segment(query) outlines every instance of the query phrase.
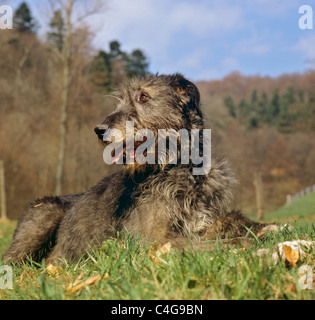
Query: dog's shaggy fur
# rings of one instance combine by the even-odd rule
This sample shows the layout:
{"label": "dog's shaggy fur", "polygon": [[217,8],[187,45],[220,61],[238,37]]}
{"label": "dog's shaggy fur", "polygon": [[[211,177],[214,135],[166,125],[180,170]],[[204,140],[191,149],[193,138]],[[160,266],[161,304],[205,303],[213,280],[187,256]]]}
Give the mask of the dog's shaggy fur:
{"label": "dog's shaggy fur", "polygon": [[[215,160],[213,156],[210,174],[197,176],[192,174],[192,164],[141,165],[137,164],[124,165],[122,170],[103,179],[87,191],[79,194],[48,197],[35,201],[22,215],[15,231],[13,241],[5,256],[5,261],[17,262],[28,256],[38,261],[46,257],[46,261],[55,261],[62,257],[73,262],[87,251],[89,247],[99,245],[104,239],[114,236],[117,231],[122,232],[128,231],[131,235],[139,235],[143,238],[163,243],[170,242],[175,246],[184,247],[190,241],[204,241],[208,239],[242,237],[251,229],[255,234],[260,234],[266,225],[251,221],[238,211],[229,211],[228,206],[232,196],[232,188],[236,182],[227,160]],[[103,136],[109,128],[118,128],[126,135],[125,125],[127,120],[135,122],[135,131],[146,127],[156,133],[158,129],[204,129],[204,121],[201,109],[199,92],[196,86],[179,74],[173,75],[149,75],[143,78],[136,78],[118,88],[117,96],[119,103],[116,110],[108,116],[95,130],[103,144]]]}

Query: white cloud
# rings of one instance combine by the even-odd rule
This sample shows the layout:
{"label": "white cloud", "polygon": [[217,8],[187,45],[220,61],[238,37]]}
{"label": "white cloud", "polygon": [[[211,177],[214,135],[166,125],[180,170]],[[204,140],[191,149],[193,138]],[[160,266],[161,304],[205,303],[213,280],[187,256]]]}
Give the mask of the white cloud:
{"label": "white cloud", "polygon": [[209,35],[209,33],[230,30],[236,27],[242,20],[241,18],[242,14],[239,7],[224,5],[218,0],[210,2],[204,1],[196,2],[191,2],[162,0],[158,1],[152,0],[134,0],[131,4],[130,0],[117,0],[109,3],[109,10],[104,14],[103,19],[106,25],[104,31],[110,34],[123,35],[122,33],[138,37],[142,34],[150,34],[150,38],[154,39],[155,35],[159,33],[163,33],[164,37],[168,37],[177,32],[187,31],[197,36]]}
{"label": "white cloud", "polygon": [[262,55],[266,54],[270,52],[272,48],[272,46],[270,43],[266,43],[266,39],[265,41],[262,36],[255,33],[249,38],[246,38],[238,42],[238,43],[235,48],[235,53],[242,54],[249,54]]}
{"label": "white cloud", "polygon": [[159,70],[153,70],[153,72],[167,73],[178,72],[178,71],[183,73],[186,75],[190,74],[199,75],[204,72],[204,62],[211,59],[211,53],[207,52],[208,51],[201,48],[196,48],[186,54],[181,58],[177,60],[168,61],[159,68]]}
{"label": "white cloud", "polygon": [[234,57],[225,57],[221,62],[221,64],[223,71],[229,71],[238,69],[240,66],[240,64],[238,60]]}
{"label": "white cloud", "polygon": [[[181,65],[186,60],[185,65],[189,67],[190,65],[200,63],[200,59],[193,46],[190,42],[210,41],[214,38],[222,35],[227,32],[239,28],[242,24],[242,10],[238,7],[226,4],[219,0],[211,1],[197,1],[141,0],[135,0],[131,2],[130,0],[114,0],[109,5],[109,10],[100,17],[91,22],[92,25],[103,21],[103,27],[98,32],[95,42],[96,47],[105,47],[110,40],[117,39],[122,43],[124,50],[130,50],[138,47],[144,50],[147,55],[152,58],[151,65],[156,66],[161,70],[166,69],[163,67],[172,64]],[[177,47],[183,47],[186,52],[181,51],[181,61],[174,61],[174,53]],[[202,48],[198,47],[200,51],[199,55],[203,56]]]}
{"label": "white cloud", "polygon": [[288,0],[284,1],[266,0],[243,0],[241,1],[243,6],[244,7],[251,12],[255,12],[265,16],[282,16],[286,15],[289,11],[293,11],[294,9],[297,13],[300,5],[304,4],[303,0]]}
{"label": "white cloud", "polygon": [[315,34],[309,34],[309,35],[299,39],[299,40],[296,45],[293,46],[292,50],[302,54],[305,60],[305,62],[309,62],[315,59]]}
{"label": "white cloud", "polygon": [[[290,65],[302,65],[301,60],[314,59],[314,36],[304,33],[299,42],[295,40],[297,36],[294,25],[298,33],[297,23],[299,16],[298,9],[300,5],[304,4],[303,0],[288,0],[284,1],[266,0],[199,0],[195,1],[187,0],[100,0],[106,4],[108,10],[100,11],[98,15],[88,17],[85,22],[90,26],[95,35],[94,46],[96,50],[107,49],[110,40],[117,40],[121,42],[123,50],[128,51],[137,48],[142,49],[150,61],[150,69],[154,72],[158,71],[163,72],[181,71],[188,76],[197,78],[209,75],[221,76],[223,71],[248,66],[257,72],[261,66],[259,61],[265,61],[276,53],[287,53],[286,61],[291,61]],[[34,14],[42,26],[40,32],[45,33],[50,17],[47,13],[48,1],[33,0],[28,2]],[[91,1],[77,1],[76,6],[80,7],[89,6]],[[286,71],[286,62],[283,62],[274,67]],[[247,57],[253,60],[257,59],[257,66],[246,62]],[[10,4],[19,4],[20,0],[8,0]]]}
{"label": "white cloud", "polygon": [[250,48],[249,49],[250,52],[258,55],[263,55],[270,52],[270,51],[272,47],[270,44],[258,44]]}
{"label": "white cloud", "polygon": [[173,11],[169,13],[170,29],[186,30],[197,36],[210,36],[218,31],[223,32],[235,28],[237,24],[241,22],[241,10],[235,7],[225,6],[221,4],[215,3],[212,6],[204,2],[199,3],[193,2],[189,2],[175,7]]}

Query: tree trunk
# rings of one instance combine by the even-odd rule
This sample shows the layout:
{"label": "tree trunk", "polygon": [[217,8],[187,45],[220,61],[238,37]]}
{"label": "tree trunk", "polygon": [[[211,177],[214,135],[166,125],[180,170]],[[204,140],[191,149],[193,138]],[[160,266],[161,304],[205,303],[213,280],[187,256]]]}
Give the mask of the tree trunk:
{"label": "tree trunk", "polygon": [[254,178],[254,183],[256,194],[256,198],[257,214],[257,218],[258,220],[262,220],[263,219],[263,215],[262,204],[263,200],[262,198],[263,196],[262,191],[263,193],[262,186],[262,182],[261,173],[255,173]]}
{"label": "tree trunk", "polygon": [[67,28],[65,37],[64,46],[62,52],[62,91],[61,114],[59,130],[60,134],[59,150],[57,167],[56,180],[56,187],[55,191],[56,195],[60,195],[62,193],[62,189],[64,174],[65,152],[66,143],[67,125],[67,112],[69,96],[70,78],[71,47],[72,41],[72,27],[71,22],[72,4],[72,0],[68,0],[67,11],[66,9]]}
{"label": "tree trunk", "polygon": [[0,219],[4,219],[3,220],[7,219],[6,206],[6,201],[5,182],[4,165],[4,161],[2,160],[0,160]]}

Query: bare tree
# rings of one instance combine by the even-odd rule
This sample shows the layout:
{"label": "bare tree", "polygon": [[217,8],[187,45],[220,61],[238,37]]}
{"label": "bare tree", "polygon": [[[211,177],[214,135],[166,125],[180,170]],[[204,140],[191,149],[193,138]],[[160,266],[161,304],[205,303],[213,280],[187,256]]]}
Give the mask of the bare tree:
{"label": "bare tree", "polygon": [[72,35],[72,25],[71,21],[72,9],[72,0],[68,0],[68,3],[65,9],[66,13],[66,32],[64,41],[64,45],[61,52],[62,70],[62,90],[61,113],[59,132],[60,136],[58,157],[56,177],[56,185],[55,194],[61,194],[62,190],[63,176],[65,156],[66,136],[67,112],[69,91],[70,81],[71,81],[70,76],[71,51]]}
{"label": "bare tree", "polygon": [[4,160],[0,160],[0,219],[4,220],[7,219],[6,208],[6,201],[5,184],[4,165]]}
{"label": "bare tree", "polygon": [[[69,92],[72,78],[71,75],[71,58],[73,39],[73,25],[72,18],[74,13],[73,8],[75,1],[73,0],[58,0],[62,12],[64,12],[66,29],[63,38],[63,46],[61,51],[55,50],[56,55],[58,56],[61,63],[62,75],[62,92],[61,96],[60,119],[59,132],[60,136],[58,158],[56,176],[56,183],[55,194],[61,194],[62,190],[64,174],[65,152],[66,147],[67,125],[67,111],[69,103]],[[93,5],[89,4],[89,9],[85,10],[83,15],[77,14],[76,21],[80,22],[89,16],[98,13],[101,8],[103,8],[103,4],[99,1],[95,1]]]}
{"label": "bare tree", "polygon": [[254,175],[254,179],[253,183],[255,188],[256,196],[257,215],[257,219],[262,221],[263,217],[263,208],[262,210],[263,202],[263,189],[261,173],[256,172]]}
{"label": "bare tree", "polygon": [[31,53],[32,48],[32,44],[29,46],[24,48],[24,53],[20,60],[19,61],[16,70],[16,81],[20,82],[21,80],[21,76],[22,70],[27,60],[28,60]]}

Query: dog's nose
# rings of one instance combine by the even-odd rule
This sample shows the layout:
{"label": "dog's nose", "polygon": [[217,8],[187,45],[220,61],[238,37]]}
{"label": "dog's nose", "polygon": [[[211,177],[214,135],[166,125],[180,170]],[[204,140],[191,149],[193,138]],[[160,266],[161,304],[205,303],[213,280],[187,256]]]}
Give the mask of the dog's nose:
{"label": "dog's nose", "polygon": [[105,131],[109,129],[109,126],[106,124],[100,124],[100,125],[94,128],[94,130],[100,140],[103,140],[103,138]]}

